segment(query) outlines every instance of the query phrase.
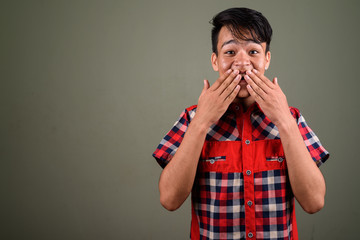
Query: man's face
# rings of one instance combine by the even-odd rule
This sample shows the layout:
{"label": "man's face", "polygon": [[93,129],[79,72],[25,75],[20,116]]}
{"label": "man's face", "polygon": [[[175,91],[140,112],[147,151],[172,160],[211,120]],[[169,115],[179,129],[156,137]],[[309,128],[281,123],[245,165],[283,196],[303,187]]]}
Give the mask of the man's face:
{"label": "man's face", "polygon": [[[265,54],[266,48],[266,43],[260,43],[260,44],[250,40],[246,40],[236,39],[228,29],[227,27],[222,27],[219,33],[217,46],[218,54],[212,53],[211,59],[213,68],[214,70],[219,72],[219,76],[223,76],[225,72],[229,69],[238,70],[242,76],[242,78],[239,84],[241,87],[237,97],[240,98],[247,98],[251,97],[246,87],[247,84],[243,77],[247,70],[257,69],[261,74],[264,74],[265,70],[269,66],[270,62],[271,55],[269,51]],[[250,38],[252,36],[245,36]]]}

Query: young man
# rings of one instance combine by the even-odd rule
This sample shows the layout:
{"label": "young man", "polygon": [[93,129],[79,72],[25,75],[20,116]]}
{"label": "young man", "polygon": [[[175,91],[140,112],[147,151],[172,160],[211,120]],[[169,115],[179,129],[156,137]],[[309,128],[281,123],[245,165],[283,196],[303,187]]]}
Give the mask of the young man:
{"label": "young man", "polygon": [[191,239],[298,239],[294,205],[294,196],[306,212],[315,213],[324,206],[325,186],[324,179],[318,167],[321,163],[325,162],[329,155],[297,109],[289,106],[276,78],[271,81],[264,74],[270,63],[271,55],[269,49],[272,33],[272,29],[265,17],[259,12],[245,8],[233,8],[221,12],[213,18],[212,43],[213,52],[211,58],[213,69],[219,72],[219,78],[211,87],[206,79],[197,105],[186,109],[155,151],[153,155],[163,168],[159,181],[160,199],[162,205],[170,211],[177,210],[192,191],[192,210]]}

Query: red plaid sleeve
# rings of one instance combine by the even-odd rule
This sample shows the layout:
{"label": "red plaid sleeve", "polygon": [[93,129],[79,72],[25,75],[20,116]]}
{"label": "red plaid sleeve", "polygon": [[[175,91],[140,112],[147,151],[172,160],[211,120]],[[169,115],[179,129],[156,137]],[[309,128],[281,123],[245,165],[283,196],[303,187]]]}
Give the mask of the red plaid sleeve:
{"label": "red plaid sleeve", "polygon": [[326,161],[329,157],[329,153],[322,145],[319,139],[309,126],[307,124],[304,118],[298,109],[292,107],[291,112],[294,117],[297,121],[300,132],[304,140],[306,146],[316,164],[319,166]]}
{"label": "red plaid sleeve", "polygon": [[194,112],[195,105],[193,107],[185,109],[181,114],[179,118],[175,123],[171,130],[167,133],[158,146],[152,155],[163,169],[172,158],[175,154],[183,139],[185,133],[190,122],[191,116]]}

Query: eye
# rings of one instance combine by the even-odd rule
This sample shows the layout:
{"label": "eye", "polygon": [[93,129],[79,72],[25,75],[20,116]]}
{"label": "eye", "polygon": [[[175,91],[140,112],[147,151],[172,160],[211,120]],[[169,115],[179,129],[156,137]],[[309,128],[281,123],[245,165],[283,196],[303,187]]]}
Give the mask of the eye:
{"label": "eye", "polygon": [[251,55],[259,53],[257,50],[252,50],[249,52]]}
{"label": "eye", "polygon": [[231,55],[235,54],[235,51],[231,50],[227,51],[224,53],[227,55]]}

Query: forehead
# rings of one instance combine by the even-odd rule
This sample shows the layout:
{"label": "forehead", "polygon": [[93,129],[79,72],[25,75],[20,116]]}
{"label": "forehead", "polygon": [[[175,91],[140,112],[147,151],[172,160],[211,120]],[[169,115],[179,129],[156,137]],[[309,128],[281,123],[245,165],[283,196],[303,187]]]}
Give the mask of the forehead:
{"label": "forehead", "polygon": [[220,31],[218,37],[218,42],[217,47],[219,51],[224,45],[231,44],[246,45],[255,44],[264,48],[265,46],[266,48],[266,44],[265,42],[259,43],[256,42],[253,38],[250,33],[241,33],[243,34],[245,39],[240,39],[233,35],[233,33],[225,26],[223,26]]}

